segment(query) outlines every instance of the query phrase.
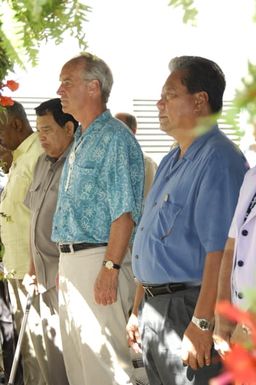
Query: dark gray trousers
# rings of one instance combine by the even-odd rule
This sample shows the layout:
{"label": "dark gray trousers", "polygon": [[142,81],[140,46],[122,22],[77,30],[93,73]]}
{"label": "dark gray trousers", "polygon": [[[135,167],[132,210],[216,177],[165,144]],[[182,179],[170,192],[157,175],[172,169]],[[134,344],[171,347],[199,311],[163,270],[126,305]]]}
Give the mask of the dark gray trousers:
{"label": "dark gray trousers", "polygon": [[213,364],[208,367],[204,367],[194,371],[189,367],[184,367],[181,358],[181,344],[183,335],[192,317],[198,296],[199,292],[199,288],[192,288],[171,294],[161,295],[154,297],[149,297],[145,299],[142,305],[139,319],[140,323],[140,330],[142,338],[143,354],[143,358],[150,384],[151,385],[207,385],[210,378],[217,376],[220,372],[221,367],[221,363],[217,353],[213,350]]}
{"label": "dark gray trousers", "polygon": [[[9,295],[8,286],[6,281],[0,280],[0,337],[2,344],[2,349],[4,369],[4,380],[6,381],[0,383],[7,383],[9,378],[14,357],[17,339],[17,334],[14,325]],[[23,380],[23,374],[21,362],[20,358],[16,373],[15,382],[16,385],[24,385]]]}

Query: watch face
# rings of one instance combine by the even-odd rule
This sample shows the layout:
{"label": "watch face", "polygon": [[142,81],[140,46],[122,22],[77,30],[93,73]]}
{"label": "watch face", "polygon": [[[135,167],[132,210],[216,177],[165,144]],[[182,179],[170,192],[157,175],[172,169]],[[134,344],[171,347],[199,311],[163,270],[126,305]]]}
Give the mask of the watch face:
{"label": "watch face", "polygon": [[208,330],[209,328],[209,322],[206,320],[202,319],[201,321],[200,319],[199,327],[204,330]]}
{"label": "watch face", "polygon": [[112,261],[108,261],[105,263],[105,267],[108,269],[113,269],[113,262]]}

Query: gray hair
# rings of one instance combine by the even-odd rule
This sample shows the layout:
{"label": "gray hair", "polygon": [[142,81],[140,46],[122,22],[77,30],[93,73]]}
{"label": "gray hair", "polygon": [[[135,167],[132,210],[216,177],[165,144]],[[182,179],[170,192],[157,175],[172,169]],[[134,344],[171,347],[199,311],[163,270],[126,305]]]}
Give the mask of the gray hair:
{"label": "gray hair", "polygon": [[77,64],[79,63],[84,64],[85,72],[85,80],[97,80],[99,81],[102,97],[103,103],[107,103],[112,88],[113,82],[113,76],[111,71],[107,64],[101,59],[96,56],[89,53],[85,52],[80,55],[70,60],[67,64]]}

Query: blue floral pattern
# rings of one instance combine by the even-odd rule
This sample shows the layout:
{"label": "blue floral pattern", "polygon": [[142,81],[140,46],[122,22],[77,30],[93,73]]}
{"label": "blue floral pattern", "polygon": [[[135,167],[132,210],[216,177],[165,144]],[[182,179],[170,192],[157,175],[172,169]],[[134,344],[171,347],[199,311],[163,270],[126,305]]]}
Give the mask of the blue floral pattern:
{"label": "blue floral pattern", "polygon": [[108,110],[101,115],[82,133],[80,128],[76,131],[74,143],[69,156],[65,163],[61,177],[58,200],[53,222],[52,240],[62,243],[69,242],[92,242],[96,243],[108,241],[111,223],[124,213],[131,212],[134,222],[137,223],[140,217],[143,196],[144,176],[144,164],[142,151],[135,137],[125,125],[111,116]]}

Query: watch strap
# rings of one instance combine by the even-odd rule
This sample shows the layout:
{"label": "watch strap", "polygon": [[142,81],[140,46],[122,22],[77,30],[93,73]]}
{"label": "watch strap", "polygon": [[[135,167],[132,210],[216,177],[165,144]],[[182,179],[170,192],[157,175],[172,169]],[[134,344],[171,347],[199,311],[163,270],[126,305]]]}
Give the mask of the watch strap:
{"label": "watch strap", "polygon": [[104,260],[103,262],[103,266],[110,270],[114,269],[118,270],[122,267],[118,264],[117,264],[110,260]]}

